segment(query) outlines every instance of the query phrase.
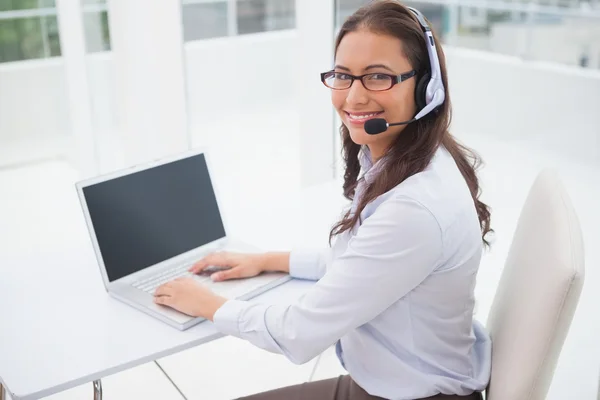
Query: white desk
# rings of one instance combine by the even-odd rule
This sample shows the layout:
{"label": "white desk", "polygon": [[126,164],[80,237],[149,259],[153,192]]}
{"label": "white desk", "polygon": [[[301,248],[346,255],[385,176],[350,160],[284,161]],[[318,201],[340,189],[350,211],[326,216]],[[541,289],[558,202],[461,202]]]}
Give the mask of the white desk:
{"label": "white desk", "polygon": [[[0,375],[13,399],[36,399],[77,386],[215,339],[222,336],[210,322],[204,322],[184,332],[179,331],[107,296],[97,276],[97,269],[89,257],[79,257],[67,254],[36,255],[35,259],[41,256],[48,256],[48,268],[37,276],[23,269],[0,282],[0,311],[3,321],[0,331]],[[312,284],[304,281],[293,280],[255,299],[264,302],[293,300],[307,289]],[[64,268],[60,266],[76,264],[79,268]]]}
{"label": "white desk", "polygon": [[[177,330],[109,297],[105,292],[74,193],[69,193],[63,200],[54,202],[69,210],[70,215],[55,215],[49,209],[38,226],[25,227],[26,233],[20,232],[22,238],[31,236],[31,248],[23,253],[24,243],[14,243],[14,251],[5,242],[0,257],[0,383],[5,386],[14,400],[38,399],[82,384],[98,381],[104,377],[221,337],[210,322],[204,322],[184,332]],[[264,248],[266,243],[273,243],[268,249],[290,243],[311,245],[320,236],[318,243],[323,243],[333,219],[339,215],[340,189],[334,184],[308,190],[291,201],[280,200],[234,225],[234,231],[244,238],[252,238],[251,242]],[[258,297],[253,301],[282,302],[295,299],[310,287],[310,282],[294,280]],[[333,195],[338,199],[323,207],[323,199]],[[239,216],[247,214],[247,210],[239,210]]]}

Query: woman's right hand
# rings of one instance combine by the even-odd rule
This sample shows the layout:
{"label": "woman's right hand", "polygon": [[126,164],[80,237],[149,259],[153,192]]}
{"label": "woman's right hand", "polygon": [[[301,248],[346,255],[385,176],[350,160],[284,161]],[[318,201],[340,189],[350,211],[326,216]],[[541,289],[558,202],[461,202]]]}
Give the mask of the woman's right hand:
{"label": "woman's right hand", "polygon": [[233,279],[249,278],[257,275],[266,270],[265,259],[264,254],[254,254],[227,252],[216,252],[208,255],[193,265],[189,271],[193,273],[198,274],[210,267],[224,268],[225,270],[212,273],[211,278],[215,282]]}

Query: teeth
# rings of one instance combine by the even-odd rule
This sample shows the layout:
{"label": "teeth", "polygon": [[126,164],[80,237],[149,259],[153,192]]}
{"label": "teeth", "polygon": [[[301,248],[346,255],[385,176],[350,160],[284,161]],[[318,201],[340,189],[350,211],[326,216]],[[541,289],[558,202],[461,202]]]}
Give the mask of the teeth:
{"label": "teeth", "polygon": [[362,119],[369,118],[378,114],[379,113],[371,113],[373,114],[356,115],[352,114],[348,114],[351,119]]}

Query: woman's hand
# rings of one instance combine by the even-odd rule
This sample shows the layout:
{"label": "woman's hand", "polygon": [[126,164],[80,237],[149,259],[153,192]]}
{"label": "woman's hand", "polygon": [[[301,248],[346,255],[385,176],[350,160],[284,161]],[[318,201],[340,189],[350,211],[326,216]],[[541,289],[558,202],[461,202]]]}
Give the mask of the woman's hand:
{"label": "woman's hand", "polygon": [[257,275],[267,270],[265,260],[266,254],[251,254],[227,252],[216,252],[209,255],[199,261],[190,268],[190,272],[197,274],[209,267],[226,268],[226,270],[216,272],[211,275],[212,280],[217,282],[232,279],[249,278]]}
{"label": "woman's hand", "polygon": [[[253,254],[226,252],[217,252],[209,255],[199,261],[191,267],[189,271],[196,274],[200,273],[209,267],[226,268],[226,270],[213,273],[210,277],[215,281],[222,281],[232,279],[249,278],[257,275],[264,271],[276,271],[289,272],[289,253],[275,253]],[[157,287],[154,303],[168,306],[190,316],[201,317],[212,320],[217,310],[228,300],[217,295],[206,287],[197,282],[192,278],[180,278]]]}
{"label": "woman's hand", "polygon": [[154,300],[156,304],[168,306],[185,314],[195,317],[202,317],[212,321],[216,312],[227,300],[227,299],[217,295],[207,288],[198,283],[192,278],[180,278],[157,287]]}

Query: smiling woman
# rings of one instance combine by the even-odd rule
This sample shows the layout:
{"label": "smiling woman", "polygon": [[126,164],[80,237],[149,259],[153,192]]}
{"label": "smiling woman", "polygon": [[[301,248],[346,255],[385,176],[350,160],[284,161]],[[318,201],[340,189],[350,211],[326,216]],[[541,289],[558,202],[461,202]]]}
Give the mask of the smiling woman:
{"label": "smiling woman", "polygon": [[[344,218],[332,231],[332,236],[355,226],[364,206],[411,176],[426,168],[440,144],[451,154],[467,183],[476,206],[485,242],[485,234],[490,231],[490,216],[488,207],[479,200],[479,185],[475,170],[479,163],[478,157],[455,140],[448,131],[451,115],[451,110],[444,56],[440,49],[436,48],[437,39],[424,18],[417,12],[418,26],[411,15],[393,20],[393,2],[379,2],[380,17],[387,20],[377,19],[368,6],[361,8],[344,23],[337,38],[334,70],[321,76],[323,83],[332,89],[332,102],[342,121],[341,132],[346,165],[344,190],[346,197],[352,200],[361,166],[356,160],[360,150],[366,146],[372,161],[386,166],[378,177],[367,189],[353,216],[348,212]],[[365,122],[375,118],[382,118],[388,121],[416,122],[412,124],[401,123],[374,136],[365,131]],[[354,83],[359,78],[361,84]],[[437,82],[438,88],[431,86]]]}
{"label": "smiling woman", "polygon": [[[291,252],[253,255],[223,253],[210,255],[191,270],[196,273],[211,265],[231,268],[214,276],[218,280],[253,276],[264,271],[284,271],[297,278],[318,281],[301,299],[289,304],[266,305],[220,298],[206,289],[186,282],[159,288],[156,302],[211,319],[221,332],[244,339],[269,351],[283,354],[294,363],[306,363],[333,344],[347,376],[284,388],[248,397],[255,400],[296,399],[450,399],[479,400],[490,379],[491,341],[483,326],[473,319],[475,281],[490,220],[487,206],[478,200],[479,188],[474,162],[478,160],[449,134],[450,105],[444,56],[426,19],[417,11],[392,0],[370,2],[347,19],[337,36],[334,69],[321,74],[321,80],[331,91],[331,101],[340,117],[345,161],[344,193],[353,202],[340,222],[330,231],[331,247],[318,251],[298,249]],[[364,129],[371,121],[384,121],[384,129]]]}

